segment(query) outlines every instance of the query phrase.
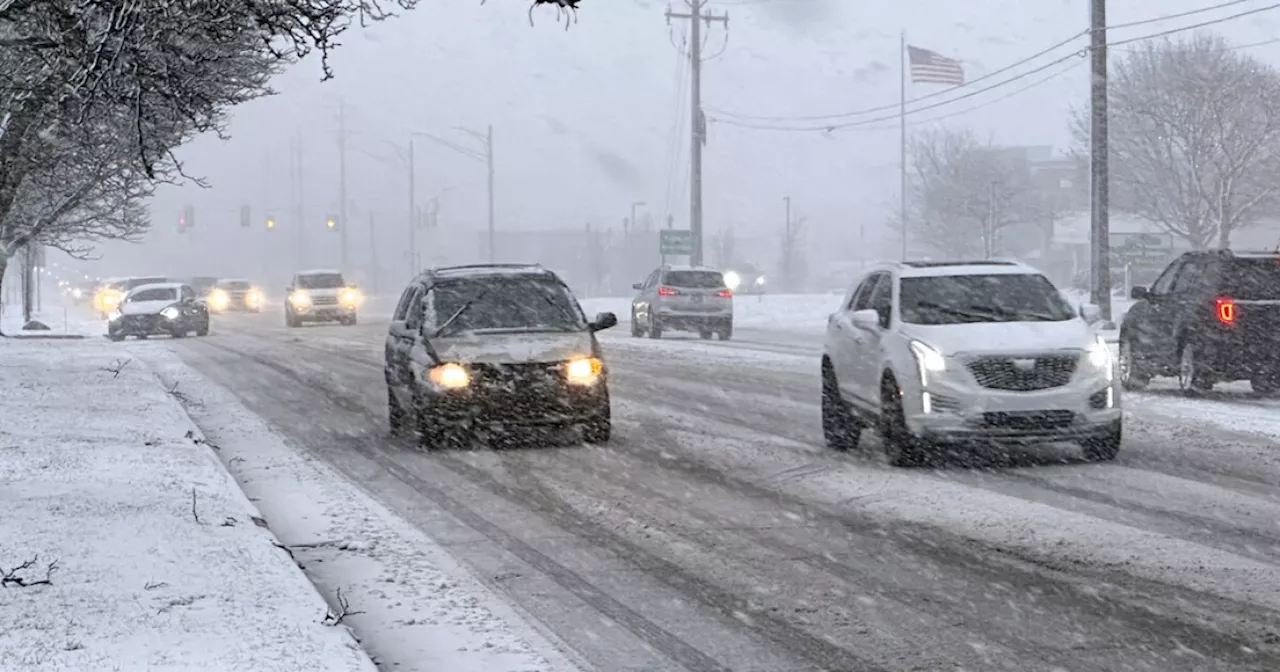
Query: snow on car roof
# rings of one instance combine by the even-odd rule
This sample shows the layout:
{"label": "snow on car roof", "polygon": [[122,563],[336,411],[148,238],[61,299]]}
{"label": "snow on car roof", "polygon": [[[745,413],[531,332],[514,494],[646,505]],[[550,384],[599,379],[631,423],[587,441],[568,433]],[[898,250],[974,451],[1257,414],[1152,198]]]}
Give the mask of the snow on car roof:
{"label": "snow on car roof", "polygon": [[705,266],[679,265],[673,265],[669,264],[662,267],[668,271],[694,271],[720,273],[722,272],[721,270],[716,268]]}
{"label": "snow on car roof", "polygon": [[341,271],[334,269],[314,269],[310,270],[300,271],[296,274],[300,276],[321,275],[341,275]]}
{"label": "snow on car roof", "polygon": [[471,276],[520,275],[554,275],[551,271],[537,264],[477,264],[435,268],[430,270],[428,274],[444,278],[451,278]]}
{"label": "snow on car roof", "polygon": [[247,278],[220,278],[216,281],[220,284],[229,283],[250,283],[251,281]]}
{"label": "snow on car roof", "polygon": [[908,262],[895,264],[900,277],[937,277],[983,275],[1008,275],[1041,274],[1039,270],[1023,263],[1012,261],[973,261],[971,262],[938,263],[926,262]]}
{"label": "snow on car roof", "polygon": [[170,289],[177,290],[184,286],[184,283],[172,282],[166,282],[164,283],[153,283],[141,285],[133,288],[129,293],[131,294],[146,290],[157,289]]}

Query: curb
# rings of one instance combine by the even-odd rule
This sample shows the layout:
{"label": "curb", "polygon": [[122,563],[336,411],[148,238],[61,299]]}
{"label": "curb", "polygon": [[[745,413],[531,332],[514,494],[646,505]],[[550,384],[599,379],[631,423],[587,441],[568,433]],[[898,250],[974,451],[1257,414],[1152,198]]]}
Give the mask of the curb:
{"label": "curb", "polygon": [[[217,452],[217,446],[207,440],[199,426],[194,421],[183,402],[172,394],[166,394],[169,404],[178,410],[188,426],[188,438],[199,447],[203,448],[207,458],[217,465],[219,471],[230,485],[230,489],[237,493],[247,516],[255,525],[266,540],[289,556],[289,564],[312,589],[319,602],[331,610],[334,606],[315,585],[293,558],[292,551],[284,545],[270,528],[269,523],[258,508],[249,498]],[[342,629],[349,641],[349,645],[361,654],[362,661],[370,672],[375,672],[379,669],[350,626],[343,624]],[[146,366],[147,373],[162,390],[168,391],[162,378],[143,358],[134,356]]]}

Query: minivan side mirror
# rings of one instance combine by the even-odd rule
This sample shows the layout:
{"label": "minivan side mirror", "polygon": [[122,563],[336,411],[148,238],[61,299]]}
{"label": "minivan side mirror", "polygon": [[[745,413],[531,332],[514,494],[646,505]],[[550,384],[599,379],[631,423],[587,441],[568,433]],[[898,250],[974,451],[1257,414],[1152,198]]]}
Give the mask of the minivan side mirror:
{"label": "minivan side mirror", "polygon": [[634,283],[631,287],[636,290],[641,290],[645,287],[643,283]]}
{"label": "minivan side mirror", "polygon": [[1130,294],[1130,298],[1137,300],[1144,300],[1150,297],[1150,290],[1144,286],[1135,286],[1131,288]]}
{"label": "minivan side mirror", "polygon": [[611,328],[617,325],[618,321],[616,314],[612,312],[602,312],[597,314],[595,318],[589,326],[590,331],[595,332]]}
{"label": "minivan side mirror", "polygon": [[859,328],[871,330],[880,325],[880,314],[874,309],[863,309],[855,311],[851,314],[850,319],[853,325]]}
{"label": "minivan side mirror", "polygon": [[1081,304],[1078,309],[1080,317],[1088,324],[1092,325],[1097,323],[1102,320],[1101,310],[1099,306],[1092,304]]}

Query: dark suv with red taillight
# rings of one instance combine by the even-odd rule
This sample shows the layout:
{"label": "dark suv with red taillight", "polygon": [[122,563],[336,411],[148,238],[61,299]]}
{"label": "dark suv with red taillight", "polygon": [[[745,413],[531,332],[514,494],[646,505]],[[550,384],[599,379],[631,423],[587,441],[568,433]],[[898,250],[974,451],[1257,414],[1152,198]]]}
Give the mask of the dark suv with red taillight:
{"label": "dark suv with red taillight", "polygon": [[1142,389],[1156,376],[1176,377],[1183,393],[1194,394],[1209,391],[1216,383],[1249,380],[1255,392],[1270,393],[1280,390],[1280,253],[1211,250],[1185,253],[1169,265],[1150,287],[1133,287],[1131,295],[1136,302],[1125,315],[1120,330],[1120,377],[1126,389]]}

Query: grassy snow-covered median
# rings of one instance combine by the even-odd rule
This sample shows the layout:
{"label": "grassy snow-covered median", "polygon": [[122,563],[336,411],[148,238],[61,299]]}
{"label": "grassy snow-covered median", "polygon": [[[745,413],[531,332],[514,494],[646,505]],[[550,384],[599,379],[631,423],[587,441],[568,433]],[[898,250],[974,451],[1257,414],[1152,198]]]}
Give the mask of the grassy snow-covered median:
{"label": "grassy snow-covered median", "polygon": [[0,599],[0,670],[296,670],[323,671],[374,670],[373,664],[346,629],[324,624],[328,606],[268,530],[260,526],[258,515],[176,401],[142,362],[130,358],[120,346],[100,341],[0,341]]}

